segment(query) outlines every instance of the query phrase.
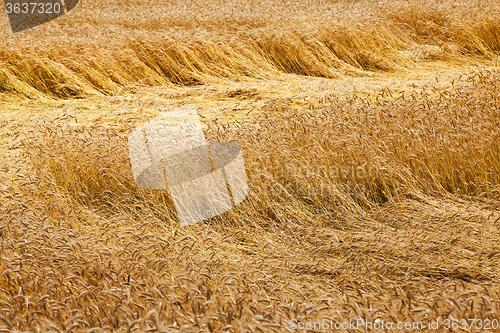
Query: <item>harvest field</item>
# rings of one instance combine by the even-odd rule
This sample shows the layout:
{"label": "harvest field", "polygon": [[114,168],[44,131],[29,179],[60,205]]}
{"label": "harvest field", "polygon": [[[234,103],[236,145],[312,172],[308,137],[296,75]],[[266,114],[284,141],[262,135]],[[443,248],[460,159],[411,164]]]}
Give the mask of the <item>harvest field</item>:
{"label": "harvest field", "polygon": [[[39,27],[11,35],[5,13],[0,28],[0,332],[282,332],[309,331],[335,331],[335,324],[365,321],[382,328],[370,331],[405,332],[430,331],[429,322],[439,322],[438,332],[500,332],[500,70],[500,1],[406,0],[371,1],[341,0],[127,0],[109,1],[83,0],[68,14]],[[132,176],[127,143],[128,133],[147,120],[181,106],[197,107],[208,141],[231,141],[243,149],[250,190],[246,199],[235,208],[212,219],[181,228],[171,200],[165,191],[138,189]],[[366,324],[337,331],[366,332]],[[328,329],[316,323],[326,318]]]}

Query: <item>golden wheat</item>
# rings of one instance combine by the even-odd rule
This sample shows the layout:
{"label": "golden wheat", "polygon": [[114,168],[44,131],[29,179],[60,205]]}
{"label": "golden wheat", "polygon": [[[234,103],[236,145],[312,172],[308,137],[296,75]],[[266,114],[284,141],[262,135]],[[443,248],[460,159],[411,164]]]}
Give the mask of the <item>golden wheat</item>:
{"label": "golden wheat", "polygon": [[216,121],[207,123],[206,136],[211,140],[235,141],[245,151],[251,189],[248,197],[237,209],[205,222],[185,228],[178,227],[172,202],[160,191],[139,189],[135,186],[126,153],[128,126],[113,131],[104,127],[68,126],[68,119],[36,124],[23,137],[24,154],[17,161],[3,160],[1,234],[0,316],[4,330],[87,331],[94,328],[106,331],[227,331],[290,331],[290,320],[311,321],[326,318],[340,322],[359,319],[397,322],[454,319],[499,319],[498,299],[498,187],[500,175],[498,73],[482,71],[469,76],[440,91],[415,91],[409,96],[382,92],[370,98],[326,98],[312,108],[296,107],[286,100],[269,102],[252,122],[223,124]]}
{"label": "golden wheat", "polygon": [[[449,67],[472,64],[495,65],[500,47],[498,3],[493,1],[324,1],[143,1],[103,2],[84,0],[70,14],[33,30],[1,37],[0,48],[0,86],[2,107],[19,110],[1,120],[0,140],[16,135],[7,153],[0,153],[0,332],[147,332],[272,332],[292,331],[290,321],[311,322],[326,319],[341,323],[351,320],[398,322],[440,320],[442,332],[444,320],[500,320],[500,240],[500,74],[497,69],[474,71],[453,81],[424,84],[422,88],[384,89],[340,95],[320,87],[313,94],[306,85],[288,98],[277,98],[253,82],[272,82],[284,95],[289,84],[362,76],[383,72],[406,73],[407,69],[425,67],[429,61],[443,62]],[[127,135],[135,126],[166,107],[162,94],[179,103],[202,97],[217,100],[262,100],[262,106],[235,122],[207,115],[203,120],[208,141],[234,141],[244,152],[250,188],[248,197],[233,210],[203,222],[181,229],[171,197],[163,191],[137,188],[132,175],[127,150]],[[101,125],[102,112],[85,124],[75,123],[75,113],[97,113],[96,108],[121,108],[129,98],[135,113],[116,113],[116,122]],[[26,114],[33,101],[50,110],[62,107],[58,116]],[[78,97],[97,105],[77,104]],[[288,82],[300,75],[303,80]]]}
{"label": "golden wheat", "polygon": [[[493,1],[408,1],[396,0],[372,3],[363,1],[329,1],[319,0],[295,3],[278,1],[209,1],[180,3],[168,1],[128,1],[110,4],[93,0],[83,0],[71,13],[50,23],[25,32],[2,36],[0,60],[0,91],[34,97],[41,95],[64,98],[94,94],[113,94],[127,85],[193,85],[210,82],[218,78],[241,80],[247,77],[264,77],[288,73],[330,78],[347,73],[361,74],[363,70],[374,71],[390,71],[418,66],[421,61],[436,60],[457,61],[461,63],[475,61],[488,62],[495,61],[500,45],[498,21],[499,5]],[[5,21],[3,30],[8,31]]]}

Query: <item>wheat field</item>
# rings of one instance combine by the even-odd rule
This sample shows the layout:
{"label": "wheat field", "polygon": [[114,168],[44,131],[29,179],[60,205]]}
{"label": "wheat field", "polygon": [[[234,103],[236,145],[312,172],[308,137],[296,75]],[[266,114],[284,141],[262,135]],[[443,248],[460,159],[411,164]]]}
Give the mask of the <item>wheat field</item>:
{"label": "wheat field", "polygon": [[[371,1],[284,0],[110,1],[83,0],[69,14],[30,30],[11,35],[5,13],[0,25],[0,332],[6,332],[408,332],[500,332],[500,72],[497,65],[500,48],[500,1],[407,0]],[[128,134],[146,120],[184,105],[197,108],[207,140],[235,142],[243,151],[250,190],[244,202],[217,217],[183,228],[178,223],[174,204],[166,191],[139,189],[133,179],[127,145]],[[342,327],[337,324],[361,321],[377,326]]]}

